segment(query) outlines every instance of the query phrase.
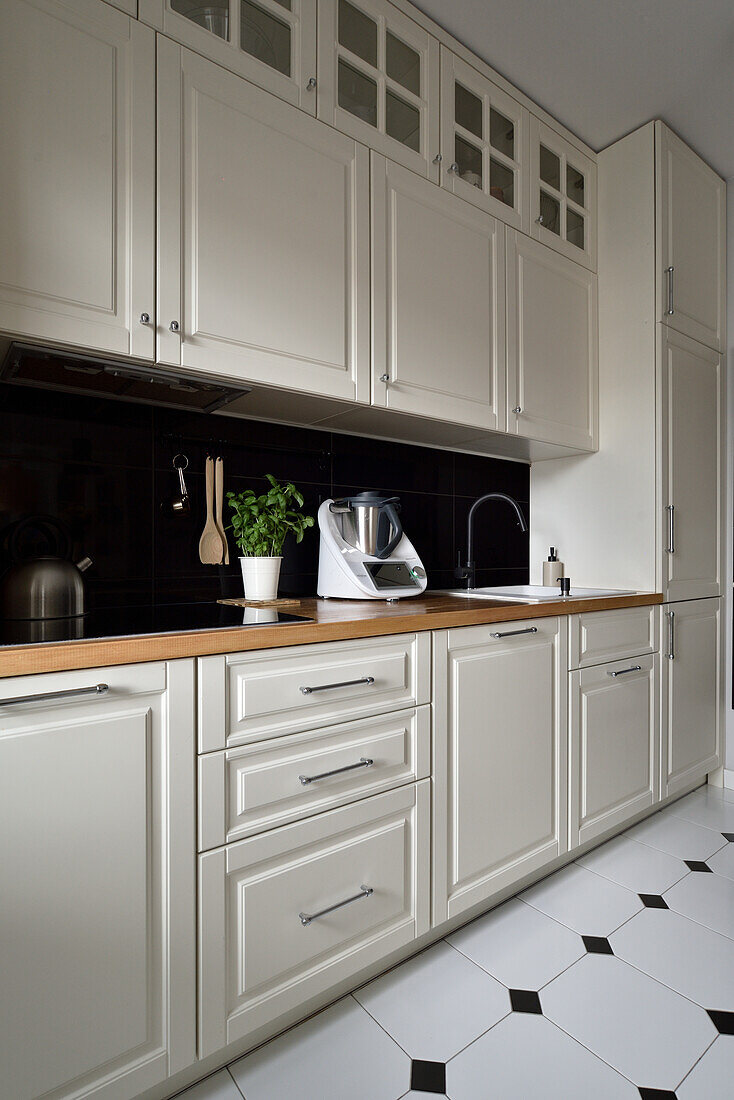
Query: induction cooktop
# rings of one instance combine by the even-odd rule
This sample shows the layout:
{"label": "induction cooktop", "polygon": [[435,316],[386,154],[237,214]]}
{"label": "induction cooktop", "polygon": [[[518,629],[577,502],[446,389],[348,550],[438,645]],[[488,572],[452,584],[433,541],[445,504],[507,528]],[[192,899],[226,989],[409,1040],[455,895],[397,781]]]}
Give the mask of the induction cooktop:
{"label": "induction cooktop", "polygon": [[241,607],[210,602],[118,608],[92,611],[82,616],[60,619],[32,620],[0,620],[0,646],[72,641],[143,635],[189,632],[216,629],[241,629],[247,627],[284,625],[313,622],[309,617],[283,613],[274,608]]}

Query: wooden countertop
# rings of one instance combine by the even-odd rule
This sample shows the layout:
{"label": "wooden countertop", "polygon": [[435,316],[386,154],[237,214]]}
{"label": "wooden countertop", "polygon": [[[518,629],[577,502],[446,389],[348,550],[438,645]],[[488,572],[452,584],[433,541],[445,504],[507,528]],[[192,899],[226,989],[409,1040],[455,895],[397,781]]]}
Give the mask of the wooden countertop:
{"label": "wooden countertop", "polygon": [[13,676],[225,653],[321,642],[502,622],[660,604],[664,598],[658,593],[639,593],[634,595],[534,604],[515,604],[503,601],[436,595],[405,599],[393,604],[377,601],[326,600],[306,598],[286,610],[290,613],[307,616],[314,622],[235,628],[222,628],[189,632],[0,647],[0,677]]}

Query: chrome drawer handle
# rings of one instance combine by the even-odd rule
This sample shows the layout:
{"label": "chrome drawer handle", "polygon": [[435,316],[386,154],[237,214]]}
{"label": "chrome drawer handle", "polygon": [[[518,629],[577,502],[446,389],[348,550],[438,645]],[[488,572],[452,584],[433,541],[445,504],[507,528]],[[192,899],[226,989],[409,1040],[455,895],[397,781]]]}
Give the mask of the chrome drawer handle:
{"label": "chrome drawer handle", "polygon": [[533,634],[538,632],[538,628],[534,627],[512,631],[500,632],[494,632],[490,633],[490,637],[497,639],[514,636],[528,634]]}
{"label": "chrome drawer handle", "polygon": [[668,276],[668,307],[666,311],[666,315],[674,315],[674,285],[673,281],[674,273],[674,266],[670,266],[665,269]]}
{"label": "chrome drawer handle", "polygon": [[632,672],[641,671],[641,665],[636,665],[626,669],[614,671],[609,671],[608,673],[612,678]]}
{"label": "chrome drawer handle", "polygon": [[109,691],[109,685],[101,683],[89,687],[30,695],[0,700],[0,706],[8,706],[34,702],[48,702],[82,696],[89,695],[101,696]]}
{"label": "chrome drawer handle", "polygon": [[666,548],[666,553],[671,554],[675,554],[675,538],[674,519],[675,505],[669,505],[665,507],[668,514],[668,544]]}
{"label": "chrome drawer handle", "polygon": [[357,769],[366,768],[373,766],[375,760],[362,757],[358,763],[353,764],[312,776],[299,775],[298,777],[301,784],[306,786],[313,782],[321,780]]}
{"label": "chrome drawer handle", "polygon": [[675,659],[675,641],[674,628],[675,612],[671,611],[666,612],[668,620],[668,651],[666,655],[666,658],[671,661]]}
{"label": "chrome drawer handle", "polygon": [[374,893],[374,889],[365,885],[361,885],[360,892],[346,899],[320,911],[314,914],[308,914],[301,912],[298,915],[302,925],[305,926],[318,919],[339,909],[352,903],[370,896]]}
{"label": "chrome drawer handle", "polygon": [[316,692],[336,689],[344,687],[365,684],[373,684],[376,680],[371,676],[367,676],[358,679],[335,683],[317,686],[301,686],[300,690],[302,694],[309,695]]}

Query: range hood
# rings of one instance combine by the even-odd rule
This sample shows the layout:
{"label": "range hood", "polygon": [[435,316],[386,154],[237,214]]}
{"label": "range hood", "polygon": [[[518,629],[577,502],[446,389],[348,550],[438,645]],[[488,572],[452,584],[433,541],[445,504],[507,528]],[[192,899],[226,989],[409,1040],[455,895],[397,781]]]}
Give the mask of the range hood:
{"label": "range hood", "polygon": [[0,368],[0,381],[43,388],[209,413],[223,408],[252,391],[246,386],[235,386],[216,380],[203,380],[169,368],[106,360],[90,355],[61,351],[15,342],[10,345]]}

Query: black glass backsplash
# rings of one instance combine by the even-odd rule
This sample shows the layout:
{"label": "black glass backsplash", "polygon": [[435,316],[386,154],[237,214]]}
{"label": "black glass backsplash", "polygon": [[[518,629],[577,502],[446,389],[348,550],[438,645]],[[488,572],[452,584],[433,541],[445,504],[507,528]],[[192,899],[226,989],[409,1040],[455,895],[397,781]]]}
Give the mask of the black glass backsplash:
{"label": "black glass backsplash", "polygon": [[[473,499],[485,492],[504,491],[516,497],[529,517],[529,467],[523,464],[353,436],[216,415],[206,415],[10,385],[0,384],[0,573],[8,566],[7,533],[24,516],[43,513],[60,518],[71,530],[74,557],[90,556],[94,564],[85,575],[90,608],[196,601],[241,594],[242,586],[237,549],[230,538],[230,566],[203,566],[198,559],[198,544],[205,517],[204,464],[208,452],[224,458],[225,492],[250,486],[263,492],[265,472],[294,483],[304,492],[306,510],[313,515],[324,498],[371,489],[400,495],[404,527],[426,565],[431,588],[452,586],[458,549],[465,555],[467,513]],[[497,502],[486,504],[476,516],[477,584],[527,584],[529,571],[528,536],[520,532],[511,509]],[[318,531],[308,530],[301,546],[287,541],[282,569],[281,595],[314,595],[318,561]],[[171,463],[178,451],[188,456],[189,466],[185,474],[192,504],[190,514],[174,515],[166,505],[178,492],[178,477]]]}

